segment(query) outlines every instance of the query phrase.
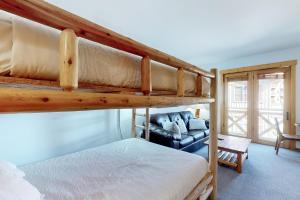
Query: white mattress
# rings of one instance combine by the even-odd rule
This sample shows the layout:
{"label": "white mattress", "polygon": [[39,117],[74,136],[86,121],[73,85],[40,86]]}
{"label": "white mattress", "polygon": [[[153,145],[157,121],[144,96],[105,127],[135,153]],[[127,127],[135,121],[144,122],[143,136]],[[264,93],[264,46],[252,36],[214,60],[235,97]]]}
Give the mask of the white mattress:
{"label": "white mattress", "polygon": [[[57,80],[59,76],[59,31],[31,21],[0,11],[0,73],[7,74],[16,77],[51,80]],[[83,39],[79,39],[79,81],[111,86],[135,88],[139,88],[141,84],[141,73],[140,66],[141,58],[137,56]],[[152,85],[154,90],[163,90],[176,91],[176,69],[170,67],[156,62],[152,62]],[[191,73],[185,72],[185,92],[195,92],[195,83],[196,75]],[[205,82],[203,91],[208,91],[207,82]]]}
{"label": "white mattress", "polygon": [[206,160],[200,156],[176,150],[158,145],[139,139],[127,139],[106,145],[42,162],[25,166],[21,168],[26,174],[25,178],[31,183],[38,188],[41,193],[45,194],[45,200],[81,200],[83,199],[96,200],[180,200],[184,199],[204,176],[208,170],[208,164]]}

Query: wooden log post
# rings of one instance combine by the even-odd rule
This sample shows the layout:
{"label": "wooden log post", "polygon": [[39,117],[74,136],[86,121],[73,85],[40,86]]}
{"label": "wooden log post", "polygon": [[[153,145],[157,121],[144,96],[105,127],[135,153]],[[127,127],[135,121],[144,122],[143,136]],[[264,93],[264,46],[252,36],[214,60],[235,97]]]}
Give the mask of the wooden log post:
{"label": "wooden log post", "polygon": [[143,57],[141,64],[141,89],[144,95],[149,95],[151,93],[152,89],[151,72],[151,61],[149,57],[150,56],[145,56],[147,57]]}
{"label": "wooden log post", "polygon": [[218,101],[217,97],[218,97],[217,93],[218,89],[217,85],[218,75],[217,69],[211,69],[211,73],[215,74],[215,78],[211,79],[210,92],[211,98],[215,98],[215,101],[212,103],[210,103],[210,129],[209,150],[209,168],[213,175],[212,186],[213,186],[213,190],[211,194],[210,199],[215,200],[217,199],[217,171],[218,167],[217,163],[218,161],[218,157],[217,152],[218,154],[218,149],[217,145],[218,141],[217,126],[218,110],[217,105],[218,107]]}
{"label": "wooden log post", "polygon": [[136,110],[134,107],[132,110],[132,122],[131,133],[131,137],[134,138],[136,137]]}
{"label": "wooden log post", "polygon": [[150,117],[149,108],[146,108],[146,117],[145,132],[145,138],[148,142],[150,139],[150,132],[149,127],[150,129],[149,125],[150,127]]}
{"label": "wooden log post", "polygon": [[184,97],[185,88],[184,81],[184,69],[182,68],[178,68],[177,73],[177,96],[180,97]]}
{"label": "wooden log post", "polygon": [[60,37],[60,51],[59,62],[60,78],[59,76],[60,82],[60,86],[65,90],[70,91],[74,89],[78,88],[78,41],[77,37],[75,33],[72,29],[66,29],[61,32]]}
{"label": "wooden log post", "polygon": [[202,82],[203,76],[199,74],[198,74],[196,78],[196,96],[201,97],[202,95]]}

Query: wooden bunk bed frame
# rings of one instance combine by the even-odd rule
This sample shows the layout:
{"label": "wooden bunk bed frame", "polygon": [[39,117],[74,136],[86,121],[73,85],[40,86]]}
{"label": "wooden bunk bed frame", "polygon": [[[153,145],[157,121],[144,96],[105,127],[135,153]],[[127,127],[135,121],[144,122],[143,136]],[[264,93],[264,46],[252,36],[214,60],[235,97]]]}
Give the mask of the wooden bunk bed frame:
{"label": "wooden bunk bed frame", "polygon": [[[75,110],[98,109],[121,108],[137,108],[166,107],[204,103],[210,103],[210,120],[209,171],[193,190],[185,199],[187,200],[202,199],[217,199],[217,88],[217,70],[213,69],[208,72],[188,63],[114,32],[50,4],[44,1],[36,0],[0,0],[0,8],[6,11],[62,31],[60,37],[60,73],[59,82],[0,76],[0,113],[27,112],[75,111]],[[141,57],[141,88],[125,88],[83,83],[78,83],[78,37],[80,37],[112,47]],[[177,92],[161,91],[156,91],[152,90],[151,76],[151,60],[165,64],[171,67],[177,68]],[[184,71],[191,72],[197,74],[195,94],[185,94],[184,77]],[[203,97],[202,92],[202,77],[211,78],[210,91],[210,97]]]}

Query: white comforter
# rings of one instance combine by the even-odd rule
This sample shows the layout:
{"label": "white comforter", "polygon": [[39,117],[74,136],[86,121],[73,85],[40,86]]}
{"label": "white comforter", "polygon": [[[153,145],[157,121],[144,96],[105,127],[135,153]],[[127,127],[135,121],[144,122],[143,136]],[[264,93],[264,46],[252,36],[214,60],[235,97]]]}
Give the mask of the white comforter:
{"label": "white comforter", "polygon": [[[51,80],[57,80],[59,76],[59,31],[25,19],[0,11],[0,73],[4,74],[6,73],[16,77]],[[137,56],[102,45],[83,39],[79,39],[79,81],[99,84],[104,85],[135,88],[139,88],[141,85],[140,66],[141,58]],[[162,90],[176,91],[176,69],[170,67],[156,62],[152,62],[152,83],[153,89]],[[185,75],[185,88],[186,92],[194,92],[196,75],[186,72]],[[208,92],[207,81],[203,90]]]}
{"label": "white comforter", "polygon": [[25,166],[21,168],[26,174],[26,179],[38,188],[39,191],[44,194],[46,200],[81,200],[85,199],[94,200],[183,200],[189,193],[204,176],[208,170],[208,165],[206,160],[199,156],[154,144],[140,139],[127,139],[99,147],[53,159],[39,163]]}

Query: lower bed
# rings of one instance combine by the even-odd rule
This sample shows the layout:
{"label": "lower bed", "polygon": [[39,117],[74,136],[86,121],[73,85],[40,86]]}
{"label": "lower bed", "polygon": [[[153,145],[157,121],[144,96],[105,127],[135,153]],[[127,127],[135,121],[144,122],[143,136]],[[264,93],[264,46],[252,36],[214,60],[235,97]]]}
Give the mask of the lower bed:
{"label": "lower bed", "polygon": [[20,168],[26,173],[26,179],[35,186],[44,194],[46,200],[75,200],[79,199],[100,200],[117,200],[121,199],[128,200],[184,200],[208,172],[208,164],[206,160],[199,156],[165,147],[139,139],[132,138],[116,142],[99,147],[79,152],[37,163],[24,166]]}

